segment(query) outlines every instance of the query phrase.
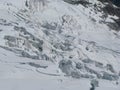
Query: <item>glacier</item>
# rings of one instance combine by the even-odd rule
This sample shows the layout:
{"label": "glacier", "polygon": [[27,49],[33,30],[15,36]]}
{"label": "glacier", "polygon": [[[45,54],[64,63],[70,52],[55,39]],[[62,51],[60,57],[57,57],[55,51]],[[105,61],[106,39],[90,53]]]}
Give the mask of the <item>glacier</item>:
{"label": "glacier", "polygon": [[[41,90],[74,90],[74,89],[78,90],[82,87],[82,90],[90,90],[90,82],[95,78],[99,83],[98,87],[95,88],[95,90],[120,90],[120,59],[119,61],[120,55],[120,29],[115,20],[119,20],[119,15],[113,15],[106,12],[102,9],[109,3],[104,3],[99,0],[78,0],[80,4],[72,3],[67,2],[70,1],[77,1],[75,0],[19,0],[21,1],[13,0],[0,0],[0,82],[2,90],[34,90],[32,89]],[[119,10],[119,7],[113,5],[114,8]],[[117,28],[111,25],[116,24]],[[110,24],[112,27],[111,29]]]}

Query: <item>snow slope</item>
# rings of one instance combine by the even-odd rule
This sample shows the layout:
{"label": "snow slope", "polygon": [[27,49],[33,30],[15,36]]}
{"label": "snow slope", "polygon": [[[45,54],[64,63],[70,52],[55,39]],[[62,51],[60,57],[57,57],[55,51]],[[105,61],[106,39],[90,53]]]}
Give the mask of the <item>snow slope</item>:
{"label": "snow slope", "polygon": [[[54,89],[55,90],[75,90],[73,89],[79,90],[81,88],[83,90],[89,90],[91,86],[90,85],[90,80],[88,79],[74,79],[69,77],[65,77],[64,75],[59,72],[60,76],[49,75],[44,73],[45,74],[38,72],[37,73],[37,69],[28,65],[22,64],[25,63],[32,62],[36,62],[44,66],[48,65],[52,67],[53,64],[45,61],[35,61],[31,59],[24,58],[15,56],[14,53],[12,53],[3,49],[0,49],[1,53],[0,55],[2,58],[0,60],[0,89],[3,90],[15,90],[13,89],[22,90],[50,90]],[[119,90],[120,86],[120,85],[116,85],[116,82],[114,81],[99,80],[99,87],[96,88],[96,90]],[[47,71],[47,73],[55,73],[55,69],[54,71],[53,68]],[[41,69],[41,71],[44,71],[45,73],[46,69],[45,71]],[[21,66],[20,64],[21,62]]]}
{"label": "snow slope", "polygon": [[[116,16],[107,15],[106,19],[102,18],[104,12],[95,10],[94,5],[95,4],[99,5],[104,6],[102,3],[96,0],[89,0],[92,4],[88,8],[80,4],[78,5],[73,5],[65,2],[61,0],[47,0],[44,5],[41,0],[40,4],[41,7],[38,6],[31,8],[25,6],[25,0],[19,0],[21,1],[13,0],[0,0],[0,80],[0,89],[5,90],[34,90],[32,89],[41,90],[74,90],[74,89],[78,90],[82,87],[82,90],[89,90],[90,86],[90,80],[94,79],[98,79],[99,83],[99,87],[96,88],[96,90],[120,90],[120,84],[117,85],[116,82],[120,82],[119,79],[120,75],[120,32],[114,30],[107,26],[107,24],[100,22],[106,21],[110,22],[114,22],[112,18],[119,18]],[[86,86],[83,85],[86,84]]]}

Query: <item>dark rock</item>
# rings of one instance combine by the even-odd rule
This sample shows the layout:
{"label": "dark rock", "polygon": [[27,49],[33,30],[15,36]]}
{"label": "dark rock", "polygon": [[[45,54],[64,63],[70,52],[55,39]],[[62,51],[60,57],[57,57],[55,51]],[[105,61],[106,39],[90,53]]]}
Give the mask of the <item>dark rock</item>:
{"label": "dark rock", "polygon": [[88,0],[62,0],[64,1],[71,4],[75,5],[82,4],[84,6],[91,4],[91,2],[90,4]]}

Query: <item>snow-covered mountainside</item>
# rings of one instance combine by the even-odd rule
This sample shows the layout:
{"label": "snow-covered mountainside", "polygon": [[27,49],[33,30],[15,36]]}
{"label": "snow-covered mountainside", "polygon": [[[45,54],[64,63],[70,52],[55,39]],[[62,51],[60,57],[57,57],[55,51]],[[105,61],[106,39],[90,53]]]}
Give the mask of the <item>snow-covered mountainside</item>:
{"label": "snow-covered mountainside", "polygon": [[[120,79],[119,81],[120,73],[120,10],[119,6],[120,5],[108,0],[107,1],[103,0],[0,0],[0,80],[0,86],[1,90],[32,90],[36,88],[36,90],[80,90],[81,87],[84,90],[89,90],[91,86],[89,81],[96,80],[100,83],[96,89],[97,90],[120,90]],[[21,79],[17,83],[12,79]],[[25,85],[28,83],[34,87]],[[16,86],[15,88],[10,85],[15,84]],[[7,81],[8,88],[6,88],[6,83]],[[21,87],[20,83],[25,87]],[[24,83],[21,83],[23,79]],[[35,85],[32,85],[34,81]],[[32,82],[30,84],[29,80]]]}

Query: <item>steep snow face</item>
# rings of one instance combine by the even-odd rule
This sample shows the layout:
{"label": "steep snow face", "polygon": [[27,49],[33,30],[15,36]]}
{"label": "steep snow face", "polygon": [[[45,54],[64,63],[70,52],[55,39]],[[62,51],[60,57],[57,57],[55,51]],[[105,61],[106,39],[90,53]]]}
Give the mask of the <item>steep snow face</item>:
{"label": "steep snow face", "polygon": [[[90,0],[90,6],[76,5],[70,4],[61,0],[31,0],[26,2],[25,0],[15,1],[17,0],[9,0],[3,1],[0,4],[0,48],[0,58],[2,67],[7,62],[12,68],[20,67],[19,69],[23,68],[28,69],[35,68],[34,72],[39,73],[41,72],[48,75],[59,76],[64,74],[76,78],[81,78],[79,77],[88,78],[96,78],[110,80],[118,80],[120,72],[120,59],[119,61],[120,55],[120,32],[116,32],[116,31],[108,27],[104,22],[115,22],[111,18],[115,19],[119,17],[115,16],[109,15],[105,17],[104,13],[99,7],[105,7],[102,3],[96,0]],[[4,52],[6,53],[11,51],[11,55],[4,55],[3,50],[6,49]],[[43,65],[39,64],[43,61],[44,63]],[[15,62],[19,63],[14,65],[11,63],[17,63]],[[95,4],[99,6],[97,9]],[[20,60],[23,61],[24,62],[20,62]]]}

